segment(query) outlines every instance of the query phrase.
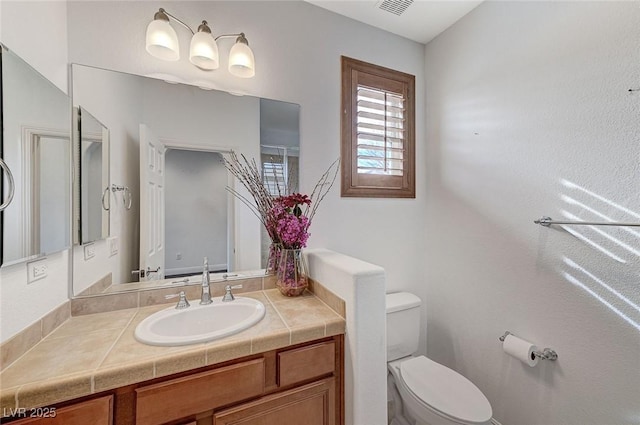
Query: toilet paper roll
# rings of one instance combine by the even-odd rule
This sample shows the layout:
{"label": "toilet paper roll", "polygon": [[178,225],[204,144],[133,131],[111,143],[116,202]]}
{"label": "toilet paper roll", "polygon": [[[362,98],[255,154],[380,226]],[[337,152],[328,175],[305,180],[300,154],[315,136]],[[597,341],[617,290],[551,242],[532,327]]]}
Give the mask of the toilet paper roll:
{"label": "toilet paper roll", "polygon": [[506,353],[531,367],[535,366],[540,359],[532,353],[539,350],[537,347],[531,343],[527,341],[510,334],[511,335],[507,335],[503,343],[503,349]]}

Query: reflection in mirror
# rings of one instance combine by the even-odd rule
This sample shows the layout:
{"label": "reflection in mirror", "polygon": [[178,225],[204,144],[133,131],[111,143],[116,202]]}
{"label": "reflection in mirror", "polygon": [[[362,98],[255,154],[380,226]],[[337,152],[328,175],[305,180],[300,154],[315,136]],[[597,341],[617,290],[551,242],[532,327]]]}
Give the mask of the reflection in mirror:
{"label": "reflection in mirror", "polygon": [[[68,96],[2,45],[1,59],[2,77],[2,157],[12,172],[15,185],[15,194],[12,202],[2,213],[2,235],[1,264],[5,266],[63,250],[70,246],[71,228],[71,145],[70,136],[71,110]],[[2,183],[4,195],[9,190],[3,177]]]}
{"label": "reflection in mirror", "polygon": [[76,243],[84,244],[109,237],[109,212],[111,200],[111,189],[109,185],[109,166],[108,162],[109,142],[108,129],[103,125],[83,107],[73,107],[76,114],[77,131],[75,133],[76,141],[78,171],[76,204],[79,208],[79,224],[76,217],[77,228],[74,233],[77,237]]}
{"label": "reflection in mirror", "polygon": [[[270,193],[274,196],[284,195],[299,191],[298,185],[299,141],[299,105],[267,99],[260,99],[260,155],[263,174],[263,180]],[[261,267],[266,269],[271,239],[266,230],[262,226],[261,233]]]}
{"label": "reflection in mirror", "polygon": [[232,185],[222,161],[222,152],[203,147],[191,147],[162,140],[148,125],[140,124],[140,269],[132,272],[143,282],[147,282],[187,276],[203,269],[203,257],[214,260],[212,271],[226,272],[233,270],[234,255],[225,248],[235,245],[232,231],[227,232],[227,225],[233,223],[228,218],[227,199],[231,196],[226,190],[227,185]]}
{"label": "reflection in mirror", "polygon": [[[202,272],[203,254],[208,258],[210,271],[216,273],[228,271],[228,217],[227,172],[222,161],[222,154],[215,152],[200,152],[181,149],[168,149],[166,157],[166,197],[173,202],[166,202],[166,247],[167,251],[165,267],[167,276],[174,277],[188,276]],[[190,186],[190,190],[183,189]]]}
{"label": "reflection in mirror", "polygon": [[[260,161],[262,140],[265,134],[271,133],[268,145],[276,147],[268,157],[275,158],[287,149],[292,157],[297,157],[299,133],[299,106],[271,100],[272,108],[262,105],[261,99],[249,96],[236,96],[216,90],[204,90],[193,86],[73,64],[72,71],[74,105],[86,106],[109,130],[109,150],[110,186],[130,188],[131,208],[126,209],[120,196],[111,196],[109,238],[93,242],[88,256],[85,247],[74,248],[73,294],[77,296],[104,294],[163,286],[187,278],[189,283],[200,283],[204,256],[208,257],[213,280],[225,273],[243,276],[261,274],[261,225],[252,212],[225,189],[230,186],[240,190],[222,164],[221,158],[232,150]],[[266,119],[261,116],[270,110],[273,117]],[[289,118],[277,115],[292,112]],[[281,106],[277,113],[272,105]]]}

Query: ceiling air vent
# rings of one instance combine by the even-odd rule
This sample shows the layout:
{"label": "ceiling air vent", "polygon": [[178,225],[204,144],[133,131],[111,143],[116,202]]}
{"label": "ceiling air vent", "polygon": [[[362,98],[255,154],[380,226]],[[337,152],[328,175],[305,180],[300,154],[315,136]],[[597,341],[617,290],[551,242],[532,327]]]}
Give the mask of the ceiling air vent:
{"label": "ceiling air vent", "polygon": [[399,16],[406,11],[407,8],[412,4],[414,0],[382,0],[378,5],[379,9],[392,13]]}

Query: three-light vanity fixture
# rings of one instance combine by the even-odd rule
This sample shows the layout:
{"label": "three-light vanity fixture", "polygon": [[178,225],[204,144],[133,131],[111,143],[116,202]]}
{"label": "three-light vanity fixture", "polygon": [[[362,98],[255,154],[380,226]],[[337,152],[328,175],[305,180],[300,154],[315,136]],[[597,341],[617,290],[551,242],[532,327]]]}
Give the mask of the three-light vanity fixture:
{"label": "three-light vanity fixture", "polygon": [[177,34],[169,22],[171,18],[192,32],[189,54],[189,59],[192,64],[204,70],[213,70],[219,68],[219,55],[217,41],[222,38],[236,37],[236,41],[230,51],[228,69],[231,74],[244,78],[252,78],[255,74],[255,59],[244,33],[220,35],[214,38],[206,21],[202,21],[197,30],[193,31],[187,24],[169,13],[161,7],[154,16],[154,20],[148,25],[146,33],[146,51],[156,58],[168,61],[177,61],[179,57],[179,46]]}

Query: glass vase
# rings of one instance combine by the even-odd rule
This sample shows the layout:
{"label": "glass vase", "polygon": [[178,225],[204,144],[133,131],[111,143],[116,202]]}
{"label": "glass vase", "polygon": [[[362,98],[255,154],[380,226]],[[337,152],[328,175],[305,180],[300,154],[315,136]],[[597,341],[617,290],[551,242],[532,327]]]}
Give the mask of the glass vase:
{"label": "glass vase", "polygon": [[265,275],[273,275],[277,274],[278,266],[282,249],[282,243],[271,242],[269,249],[267,263],[265,271]]}
{"label": "glass vase", "polygon": [[281,251],[280,260],[278,265],[276,285],[282,294],[289,297],[300,296],[308,286],[308,269],[301,249],[283,249]]}

